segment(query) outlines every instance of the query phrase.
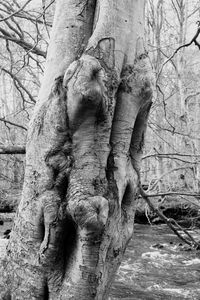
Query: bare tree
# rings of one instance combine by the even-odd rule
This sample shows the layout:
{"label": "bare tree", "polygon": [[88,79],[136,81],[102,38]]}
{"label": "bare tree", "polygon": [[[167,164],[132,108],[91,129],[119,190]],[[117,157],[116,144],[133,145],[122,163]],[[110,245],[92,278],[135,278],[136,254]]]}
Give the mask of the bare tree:
{"label": "bare tree", "polygon": [[[189,6],[187,0],[169,1],[155,1],[149,0],[147,3],[147,21],[148,41],[150,48],[150,53],[156,74],[156,78],[157,96],[153,104],[149,121],[149,127],[148,138],[146,142],[146,154],[154,155],[155,159],[145,159],[144,178],[146,183],[150,184],[155,180],[158,182],[154,190],[171,191],[191,191],[193,188],[198,194],[198,180],[199,176],[198,163],[199,159],[197,157],[199,150],[199,123],[196,117],[199,110],[198,100],[199,95],[198,57],[197,59],[199,48],[198,37],[200,32],[199,27],[196,23],[199,5],[199,1],[195,1]],[[169,176],[169,170],[175,169],[178,170]],[[169,153],[176,153],[177,156],[171,157]],[[188,159],[187,155],[191,155],[191,159]],[[162,181],[157,181],[161,177]],[[166,173],[165,177],[161,176]]]}
{"label": "bare tree", "polygon": [[20,151],[25,145],[27,126],[35,104],[40,85],[40,79],[43,73],[43,67],[46,55],[46,51],[48,44],[48,31],[51,27],[51,10],[54,1],[46,1],[43,8],[39,1],[36,3],[32,1],[0,1],[0,38],[1,42],[0,49],[0,89],[1,93],[0,102],[0,143],[1,151],[0,164],[1,168],[0,175],[0,188],[5,190],[8,189],[12,192],[12,188],[18,188],[22,186],[23,170],[23,155],[13,156],[9,154],[20,154],[26,150]]}

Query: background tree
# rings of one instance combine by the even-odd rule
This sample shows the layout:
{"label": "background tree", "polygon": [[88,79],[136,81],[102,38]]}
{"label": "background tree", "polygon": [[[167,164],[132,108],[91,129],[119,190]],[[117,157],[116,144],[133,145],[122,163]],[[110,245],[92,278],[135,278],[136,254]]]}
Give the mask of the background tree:
{"label": "background tree", "polygon": [[[152,107],[148,130],[146,147],[144,158],[144,181],[148,182],[150,189],[160,191],[194,191],[199,192],[198,183],[199,147],[199,123],[196,114],[199,110],[199,88],[198,76],[199,70],[198,66],[199,54],[199,50],[194,43],[187,47],[182,47],[175,55],[174,53],[179,46],[186,44],[192,40],[196,33],[198,27],[196,23],[199,18],[199,1],[191,1],[189,6],[187,0],[167,1],[154,1],[148,0],[146,8],[146,15],[148,39],[151,60],[153,63],[156,74],[157,96]],[[156,146],[152,148],[152,139]],[[145,178],[152,178],[150,182]],[[154,185],[155,180],[158,184]]]}
{"label": "background tree", "polygon": [[[0,84],[1,91],[0,106],[0,154],[1,152],[0,161],[1,166],[0,177],[1,197],[2,201],[6,198],[16,198],[15,195],[19,195],[22,187],[24,174],[24,155],[14,155],[17,153],[25,153],[25,145],[27,128],[40,86],[40,80],[42,76],[48,43],[48,32],[51,27],[53,1],[46,1],[46,6],[42,10],[42,3],[39,1],[16,1],[0,1],[0,37],[1,41],[0,58],[1,65]],[[2,153],[11,155],[4,155]]]}

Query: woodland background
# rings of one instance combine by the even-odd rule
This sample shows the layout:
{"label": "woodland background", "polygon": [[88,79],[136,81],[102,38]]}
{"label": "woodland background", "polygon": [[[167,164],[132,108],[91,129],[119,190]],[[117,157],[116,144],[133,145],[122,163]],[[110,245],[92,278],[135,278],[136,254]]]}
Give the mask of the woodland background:
{"label": "woodland background", "polygon": [[[200,113],[200,46],[198,46],[198,40],[187,47],[183,47],[175,54],[176,49],[182,45],[190,42],[198,31],[200,21],[200,1],[176,0],[147,0],[145,17],[146,29],[146,39],[149,53],[155,73],[155,84],[156,88],[150,115],[146,137],[146,142],[141,170],[143,186],[150,191],[158,194],[176,192],[198,194],[200,189],[200,123],[199,119]],[[5,198],[13,200],[19,199],[23,183],[25,158],[24,152],[26,140],[27,127],[35,105],[43,74],[46,54],[51,30],[55,0],[44,1],[40,0],[35,1],[3,0],[0,3],[0,149],[0,201]],[[192,197],[187,196],[187,201],[193,201]],[[184,200],[184,194],[178,197]]]}

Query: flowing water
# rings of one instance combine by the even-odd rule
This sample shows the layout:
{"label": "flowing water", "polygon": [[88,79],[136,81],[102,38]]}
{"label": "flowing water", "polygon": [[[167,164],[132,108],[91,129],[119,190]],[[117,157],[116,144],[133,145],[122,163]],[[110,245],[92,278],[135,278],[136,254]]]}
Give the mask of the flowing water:
{"label": "flowing water", "polygon": [[[126,299],[133,300],[182,300],[187,299],[200,300],[200,251],[192,250],[181,242],[170,230],[166,225],[154,226],[136,224],[134,237],[130,242],[125,254],[124,259],[122,263],[111,292],[110,300]],[[5,247],[8,240],[2,239],[4,231],[10,227],[10,223],[5,222],[4,226],[0,226],[0,252],[5,252]],[[200,230],[196,230],[190,231],[196,239],[200,239]]]}
{"label": "flowing water", "polygon": [[[119,299],[152,300],[163,299],[161,300],[189,299],[200,300],[200,251],[191,250],[191,248],[182,243],[170,230],[166,225],[155,226],[143,225],[135,225],[135,232],[134,237],[131,241],[126,251],[125,256],[119,271],[116,277],[115,283],[113,287],[110,299],[114,300]],[[196,239],[200,239],[200,230],[194,230],[190,232]]]}

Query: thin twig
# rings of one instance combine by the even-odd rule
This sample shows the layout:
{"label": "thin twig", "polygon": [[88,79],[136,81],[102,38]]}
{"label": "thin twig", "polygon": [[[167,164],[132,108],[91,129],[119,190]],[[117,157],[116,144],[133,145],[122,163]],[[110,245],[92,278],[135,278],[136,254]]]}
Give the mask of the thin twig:
{"label": "thin twig", "polygon": [[43,17],[43,15],[48,8],[56,1],[54,0],[52,0],[48,5],[43,8],[43,12],[35,19],[38,20],[42,15]]}
{"label": "thin twig", "polygon": [[8,124],[18,127],[26,131],[27,131],[27,128],[26,128],[22,125],[17,124],[7,120],[4,118],[0,118],[0,122],[1,121]]}
{"label": "thin twig", "polygon": [[9,40],[21,46],[25,51],[30,51],[31,49],[31,52],[39,56],[46,58],[46,52],[41,50],[37,47],[36,46],[38,45],[33,45],[29,43],[22,39],[20,39],[15,36],[11,34],[6,30],[0,27],[0,31],[2,34],[1,36],[0,34],[0,38],[7,40]]}
{"label": "thin twig", "polygon": [[162,178],[171,173],[175,171],[178,171],[184,169],[191,169],[191,166],[187,166],[185,165],[181,167],[174,168],[162,174],[153,184],[150,188],[150,190],[153,190],[156,186],[158,183],[159,182],[163,179]]}
{"label": "thin twig", "polygon": [[[162,157],[162,156],[164,157],[169,156],[173,156],[188,157],[200,157],[200,155],[196,154],[192,155],[194,154],[174,153],[162,153],[156,152],[158,153],[148,154],[147,155],[142,157],[142,159],[145,159],[151,157],[158,156]],[[153,149],[157,151],[155,148]]]}
{"label": "thin twig", "polygon": [[12,73],[4,68],[1,68],[1,71],[2,69],[5,73],[9,74],[12,79],[17,82],[17,83],[22,90],[23,88],[23,90],[28,96],[31,101],[31,103],[36,103],[36,101],[29,91],[28,90],[22,83],[17,76]]}
{"label": "thin twig", "polygon": [[200,194],[198,193],[194,193],[178,192],[172,192],[174,191],[170,192],[157,193],[151,194],[145,194],[149,197],[160,197],[164,196],[177,195],[184,196],[199,197],[200,199]]}
{"label": "thin twig", "polygon": [[157,80],[155,81],[158,81],[158,79],[162,71],[164,66],[173,58],[178,51],[185,47],[187,47],[191,45],[193,42],[200,50],[200,44],[196,41],[198,40],[196,40],[200,33],[200,28],[198,25],[197,31],[193,38],[192,37],[191,41],[178,47],[173,53],[162,65],[157,75]]}
{"label": "thin twig", "polygon": [[28,4],[29,3],[33,0],[29,0],[21,7],[20,8],[20,9],[15,12],[14,12],[8,16],[0,20],[0,22],[2,22],[8,20],[10,18],[11,18],[23,10]]}
{"label": "thin twig", "polygon": [[50,37],[50,36],[48,28],[46,22],[45,10],[46,6],[46,1],[44,0],[42,0],[43,15],[43,20],[44,26],[46,30],[48,37],[49,39]]}

